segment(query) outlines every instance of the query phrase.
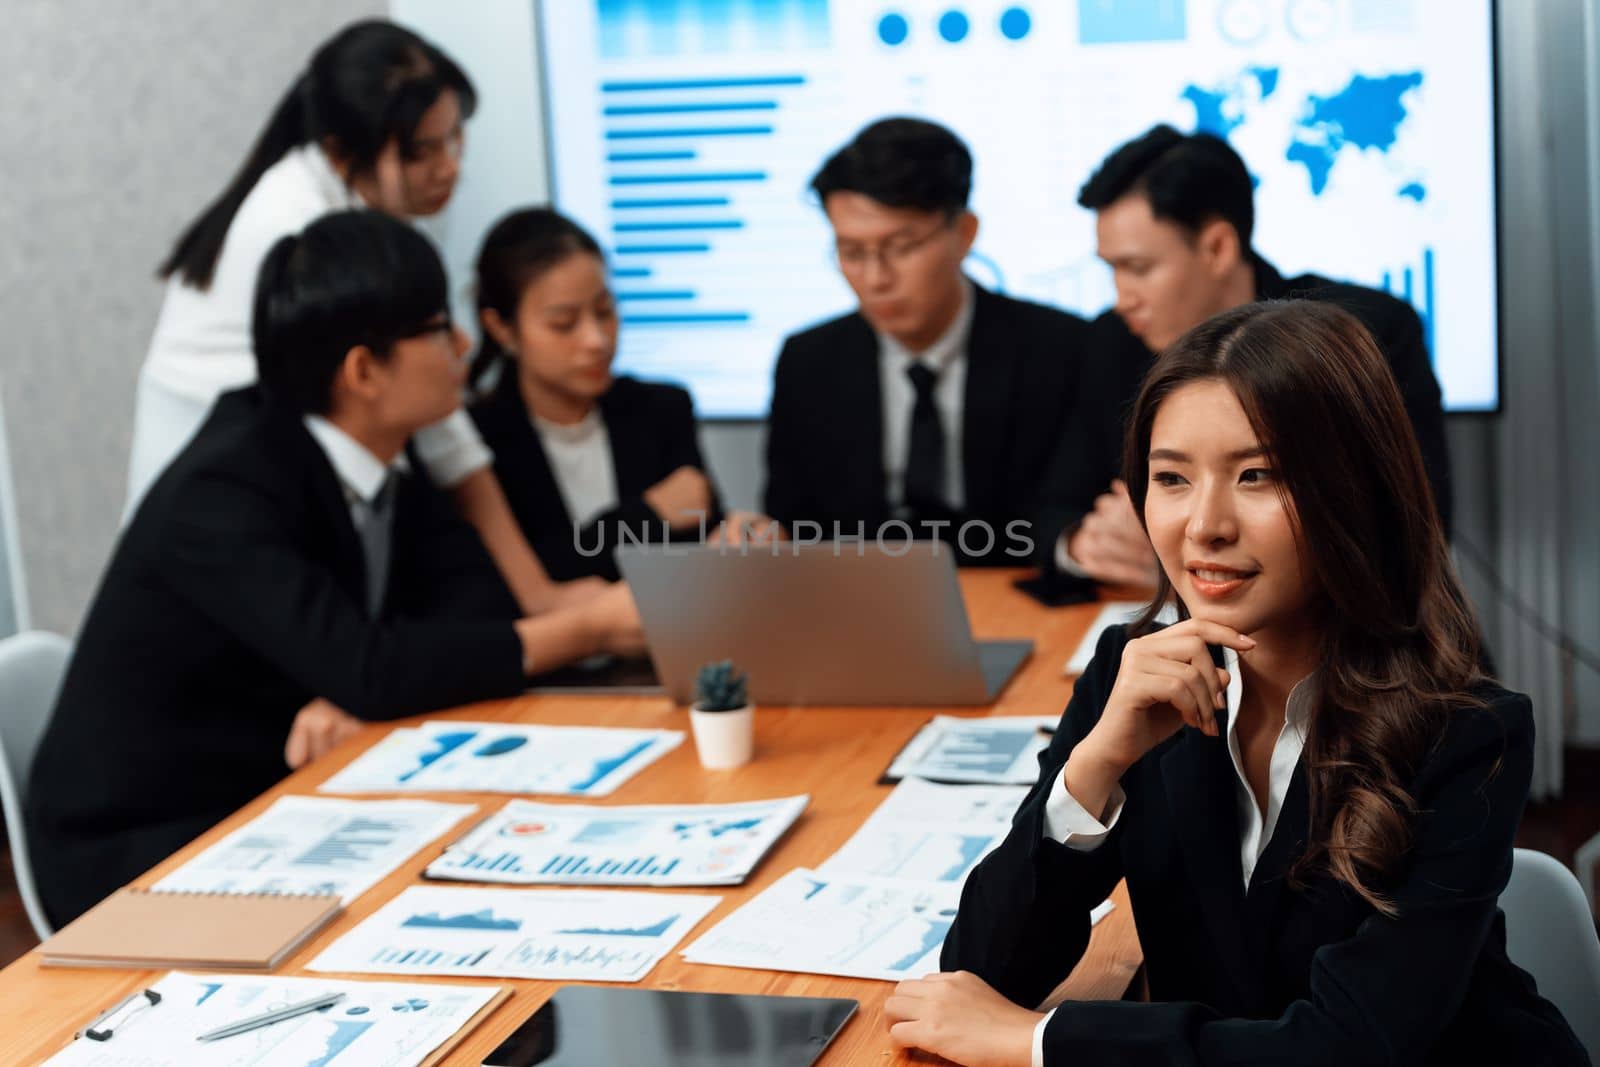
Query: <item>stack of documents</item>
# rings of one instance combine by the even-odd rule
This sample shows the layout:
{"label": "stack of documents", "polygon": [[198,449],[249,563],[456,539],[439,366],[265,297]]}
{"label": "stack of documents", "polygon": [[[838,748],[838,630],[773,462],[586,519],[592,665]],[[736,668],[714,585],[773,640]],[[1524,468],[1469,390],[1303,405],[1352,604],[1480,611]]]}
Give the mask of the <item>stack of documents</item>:
{"label": "stack of documents", "polygon": [[424,800],[345,800],[323,797],[288,796],[277,800],[267,811],[248,822],[157,883],[156,890],[175,892],[290,894],[335,894],[347,904],[400,866],[408,858],[477,809],[475,805],[438,803]]}
{"label": "stack of documents", "polygon": [[[341,981],[318,978],[239,977],[172,972],[154,984],[155,1004],[143,998],[105,1023],[112,1035],[102,1041],[81,1037],[47,1062],[52,1067],[126,1067],[161,1064],[173,1067],[256,1067],[265,1063],[278,1067],[412,1067],[436,1063],[509,993],[496,986],[430,985]],[[216,1041],[198,1042],[197,1036],[271,1009],[332,993],[344,994],[331,1008],[302,1014]]]}
{"label": "stack of documents", "polygon": [[[902,782],[850,840],[817,870],[795,869],[684,949],[684,959],[701,964],[817,973],[898,981],[938,971],[940,949],[954,919],[965,879],[982,858],[1004,840],[1027,787],[942,785],[909,778]],[[1096,922],[1111,907],[1104,903],[1091,918]]]}
{"label": "stack of documents", "polygon": [[319,791],[338,793],[417,791],[435,792],[452,791],[497,792],[587,796],[606,796],[635,774],[683,742],[682,731],[430,721],[416,729],[396,729],[323,784]]}
{"label": "stack of documents", "polygon": [[809,798],[803,795],[767,801],[714,805],[592,807],[513,800],[449,848],[426,869],[431,878],[520,884],[654,885],[659,886],[729,885],[741,883],[805,808]]}
{"label": "stack of documents", "polygon": [[891,782],[915,776],[938,782],[1032,785],[1039,775],[1038,755],[1048,744],[1049,738],[1040,728],[1055,726],[1059,716],[1006,716],[976,719],[937,715],[908,742],[892,763],[885,776]]}
{"label": "stack of documents", "polygon": [[575,981],[635,982],[644,977],[722,898],[711,896],[611,891],[531,890],[413,887],[402,893],[325,950],[308,967],[319,972],[486,976]]}

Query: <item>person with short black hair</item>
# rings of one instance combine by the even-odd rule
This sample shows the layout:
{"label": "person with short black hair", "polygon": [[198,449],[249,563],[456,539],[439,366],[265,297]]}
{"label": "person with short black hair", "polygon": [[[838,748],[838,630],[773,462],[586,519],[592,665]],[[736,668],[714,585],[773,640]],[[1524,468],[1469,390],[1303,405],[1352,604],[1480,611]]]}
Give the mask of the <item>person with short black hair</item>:
{"label": "person with short black hair", "polygon": [[961,267],[978,234],[978,219],[968,206],[973,166],[969,150],[951,130],[918,118],[890,118],[871,124],[824,163],[811,185],[832,228],[838,265],[859,301],[858,310],[788,337],[776,364],[768,425],[765,511],[793,533],[829,539],[939,537],[954,544],[963,562],[1014,564],[1031,555],[1030,510],[1077,383],[1083,322],[1066,312],[990,292],[968,278]]}
{"label": "person with short black hair", "polygon": [[377,212],[342,212],[278,241],[264,258],[254,302],[253,333],[259,384],[222,395],[196,435],[152,486],[124,531],[89,610],[50,722],[37,749],[26,810],[41,894],[54,924],[66,922],[173,851],[345,735],[360,720],[384,720],[517,693],[530,675],[600,651],[636,652],[643,643],[630,597],[621,585],[568,608],[524,619],[472,530],[439,491],[411,471],[405,448],[415,432],[457,406],[467,339],[449,320],[445,272],[428,240],[404,223]]}
{"label": "person with short black hair", "polygon": [[[466,73],[441,49],[409,30],[385,19],[353,22],[319,46],[272,114],[241,167],[220,194],[183,231],[159,269],[167,288],[139,381],[125,515],[130,515],[149,486],[194,433],[221,392],[251,383],[257,368],[251,352],[250,302],[262,260],[273,243],[329,212],[365,206],[407,221],[443,211],[458,182],[467,121],[476,109],[477,95]],[[417,456],[435,482],[452,490],[458,505],[479,532],[525,610],[532,612],[592,594],[597,583],[553,584],[519,533],[491,469],[492,456],[459,406],[416,435]]]}
{"label": "person with short black hair", "polygon": [[692,397],[680,386],[612,374],[620,322],[601,247],[585,229],[550,208],[529,208],[511,212],[491,228],[478,255],[475,286],[483,337],[472,371],[473,384],[487,390],[468,410],[495,455],[495,468],[521,529],[554,579],[619,578],[614,552],[618,545],[698,540],[721,523],[721,505],[700,450]]}
{"label": "person with short black hair", "polygon": [[1117,477],[1124,416],[1156,354],[1193,326],[1219,312],[1257,300],[1297,297],[1336,304],[1355,314],[1374,335],[1395,378],[1423,454],[1431,494],[1449,536],[1453,507],[1440,388],[1433,371],[1420,318],[1408,304],[1386,293],[1309,274],[1286,279],[1252,247],[1255,214],[1252,179],[1242,158],[1228,143],[1207,133],[1185,134],[1162,124],[1114,150],[1082,186],[1078,203],[1095,212],[1099,256],[1112,268],[1117,304],[1093,321],[1077,406],[1065,425],[1044,488],[1039,512],[1040,564],[1116,584],[1144,586],[1154,583],[1156,560],[1133,515],[1126,488]]}

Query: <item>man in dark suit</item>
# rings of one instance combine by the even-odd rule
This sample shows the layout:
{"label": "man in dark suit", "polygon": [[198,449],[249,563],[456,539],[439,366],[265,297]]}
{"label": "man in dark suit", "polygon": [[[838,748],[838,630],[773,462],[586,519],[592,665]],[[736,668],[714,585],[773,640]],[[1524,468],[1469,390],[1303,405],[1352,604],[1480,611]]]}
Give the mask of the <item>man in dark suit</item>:
{"label": "man in dark suit", "polygon": [[1105,582],[1129,585],[1154,585],[1156,561],[1121,482],[1124,417],[1156,355],[1192,327],[1222,311],[1251,301],[1295,297],[1337,303],[1363,321],[1388,359],[1421,448],[1435,502],[1448,535],[1452,514],[1452,492],[1440,392],[1417,313],[1407,304],[1383,292],[1307,274],[1287,279],[1250,247],[1254,216],[1252,180],[1241,158],[1226,142],[1207,134],[1186,135],[1160,125],[1114,151],[1080,190],[1079,203],[1097,213],[1098,255],[1112,267],[1118,302],[1090,325],[1088,351],[1073,413],[1064,423],[1037,510],[1041,564]]}
{"label": "man in dark suit", "polygon": [[40,888],[53,923],[68,921],[258,794],[340,735],[346,718],[388,719],[520,692],[527,674],[597,651],[632,647],[637,640],[624,587],[558,613],[522,620],[481,544],[437,491],[408,474],[403,452],[413,431],[448,414],[458,402],[466,340],[448,319],[444,271],[426,239],[402,223],[372,212],[329,215],[274,248],[262,266],[253,326],[260,385],[222,396],[198,435],[151,489],[121,538],[93,603],[33,767],[26,813]]}
{"label": "man in dark suit", "polygon": [[938,536],[954,544],[964,562],[1017,563],[1032,554],[1032,505],[1076,387],[1083,322],[1067,313],[987,291],[963,275],[962,264],[976,237],[979,221],[967,207],[973,162],[967,148],[948,130],[928,122],[897,117],[872,124],[825,163],[811,183],[833,230],[839,268],[860,302],[857,310],[787,338],[777,363],[768,425],[766,511],[796,537],[891,539]]}

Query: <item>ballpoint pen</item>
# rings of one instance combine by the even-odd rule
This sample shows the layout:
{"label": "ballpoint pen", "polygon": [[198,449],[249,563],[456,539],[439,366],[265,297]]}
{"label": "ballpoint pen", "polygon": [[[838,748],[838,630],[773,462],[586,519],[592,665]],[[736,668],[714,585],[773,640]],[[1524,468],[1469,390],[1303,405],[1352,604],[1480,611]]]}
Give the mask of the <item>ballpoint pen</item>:
{"label": "ballpoint pen", "polygon": [[344,992],[334,992],[272,1010],[258,1015],[244,1018],[199,1035],[195,1040],[208,1041],[229,1037],[336,1004],[344,998]]}

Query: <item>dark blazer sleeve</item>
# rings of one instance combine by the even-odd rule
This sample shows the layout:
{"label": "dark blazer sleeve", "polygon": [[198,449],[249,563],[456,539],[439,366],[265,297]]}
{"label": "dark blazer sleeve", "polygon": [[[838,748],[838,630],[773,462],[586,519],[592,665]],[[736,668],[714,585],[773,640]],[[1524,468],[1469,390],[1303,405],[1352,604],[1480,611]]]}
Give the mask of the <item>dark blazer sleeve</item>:
{"label": "dark blazer sleeve", "polygon": [[514,620],[523,614],[478,534],[445,495],[420,479],[410,478],[402,497],[394,531],[395,548],[388,604],[393,614],[418,618],[485,620]]}
{"label": "dark blazer sleeve", "polygon": [[1313,958],[1308,997],[1291,1003],[1276,1019],[1223,1018],[1199,1003],[1070,1003],[1061,1005],[1045,1029],[1045,1063],[1113,1062],[1134,1065],[1255,1065],[1285,1063],[1328,1065],[1422,1063],[1463,1006],[1479,955],[1497,918],[1497,898],[1509,878],[1514,834],[1523,810],[1532,770],[1533,726],[1528,698],[1506,693],[1487,709],[1457,712],[1412,789],[1420,813],[1406,869],[1391,893],[1400,917],[1370,916],[1349,939],[1323,946]]}
{"label": "dark blazer sleeve", "polygon": [[524,686],[520,643],[510,622],[416,619],[370,620],[327,567],[308,558],[295,542],[282,517],[282,501],[249,482],[212,472],[198,475],[189,484],[185,509],[167,522],[158,564],[175,591],[212,622],[304,687],[362,719],[389,719],[485,699],[514,695]]}
{"label": "dark blazer sleeve", "polygon": [[[710,504],[702,521],[669,530],[672,540],[699,540],[703,529],[707,534],[721,521],[722,511],[718,490],[701,454],[692,399],[687,390],[671,385],[630,383],[630,388],[638,391],[638,402],[624,411],[607,415],[612,434],[644,439],[644,447],[655,454],[654,475],[646,485],[620,486],[618,504],[591,520],[578,531],[578,543],[584,551],[609,560],[614,549],[626,539],[631,542],[657,542],[663,529],[662,520],[642,494],[680,467],[689,466],[704,473],[710,488]],[[612,419],[625,420],[625,425],[610,426]]]}
{"label": "dark blazer sleeve", "polygon": [[804,387],[797,369],[798,354],[794,350],[794,339],[785,342],[776,363],[767,424],[766,458],[767,478],[764,496],[764,509],[767,515],[790,528],[797,519],[815,516],[817,510],[814,502],[808,499],[806,474],[808,457],[805,398],[796,392]]}
{"label": "dark blazer sleeve", "polygon": [[1045,804],[1071,750],[1095,726],[1116,675],[1127,632],[1119,625],[1102,635],[1091,663],[1080,678],[1052,742],[1040,755],[1040,777],[1019,809],[1006,840],[977,866],[966,881],[957,915],[942,949],[941,969],[972,971],[1012,1001],[1030,1007],[1042,1002],[1071,971],[1087,946],[1091,929],[1090,910],[1105,899],[1121,878],[1120,825],[1093,851],[1076,851],[1044,835]]}
{"label": "dark blazer sleeve", "polygon": [[1055,547],[1062,534],[1076,528],[1101,494],[1108,492],[1113,479],[1121,476],[1124,422],[1152,356],[1119,324],[1102,317],[1087,329],[1088,342],[1075,398],[1039,489],[1034,515],[1040,533],[1036,563],[1048,572],[1055,569]]}

